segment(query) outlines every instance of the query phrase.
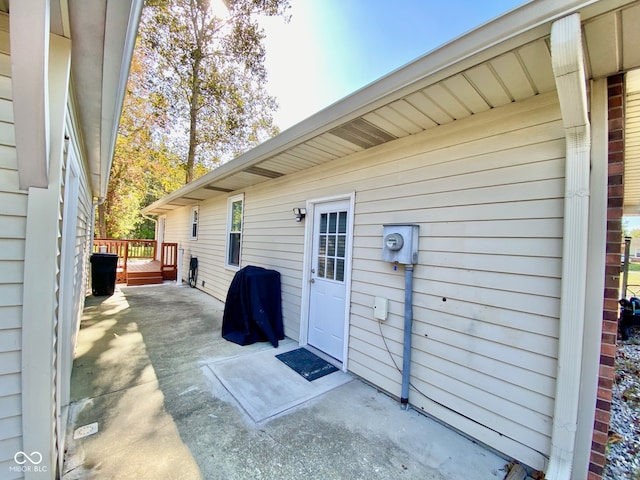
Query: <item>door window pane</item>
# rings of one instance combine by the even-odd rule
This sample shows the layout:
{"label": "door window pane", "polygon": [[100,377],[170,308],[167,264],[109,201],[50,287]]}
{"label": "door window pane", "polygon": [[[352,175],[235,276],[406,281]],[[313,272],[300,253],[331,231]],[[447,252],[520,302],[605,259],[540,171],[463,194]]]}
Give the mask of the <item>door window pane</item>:
{"label": "door window pane", "polygon": [[327,265],[326,278],[329,279],[334,279],[334,273],[335,259],[333,258],[327,258]]}
{"label": "door window pane", "polygon": [[339,212],[338,229],[338,233],[346,233],[347,221],[347,213],[348,212],[344,211],[343,212]]}
{"label": "door window pane", "polygon": [[346,236],[344,235],[339,235],[338,237],[337,252],[336,256],[340,258],[345,258],[345,254]]}
{"label": "door window pane", "polygon": [[344,260],[342,259],[337,259],[335,277],[336,280],[340,281],[344,281]]}
{"label": "door window pane", "polygon": [[337,213],[330,213],[329,216],[329,233],[336,233],[336,231]]}
{"label": "door window pane", "polygon": [[322,213],[320,219],[320,233],[326,233],[327,231],[327,215],[326,213]]}
{"label": "door window pane", "polygon": [[319,255],[325,256],[327,253],[327,236],[325,235],[319,235]]}
{"label": "door window pane", "polygon": [[325,258],[323,257],[319,257],[318,260],[318,274],[317,274],[319,278],[325,278]]}
{"label": "door window pane", "polygon": [[347,231],[347,211],[334,212],[321,213],[319,217],[319,230],[317,238],[317,278],[321,278],[343,282],[345,275],[345,266]]}
{"label": "door window pane", "polygon": [[335,251],[336,243],[336,239],[335,235],[329,235],[328,240],[328,246],[327,255],[331,256],[335,256],[336,255]]}

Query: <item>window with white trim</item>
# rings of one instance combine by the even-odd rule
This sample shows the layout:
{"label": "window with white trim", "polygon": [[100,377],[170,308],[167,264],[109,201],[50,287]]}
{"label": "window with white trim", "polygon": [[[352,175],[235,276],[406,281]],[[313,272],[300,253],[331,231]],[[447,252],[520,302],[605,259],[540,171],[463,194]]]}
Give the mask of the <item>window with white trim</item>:
{"label": "window with white trim", "polygon": [[199,209],[200,207],[196,206],[191,208],[190,219],[190,239],[197,240],[198,236]]}
{"label": "window with white trim", "polygon": [[244,194],[228,198],[227,227],[227,249],[226,266],[235,268],[240,266],[241,249],[242,241],[243,215]]}

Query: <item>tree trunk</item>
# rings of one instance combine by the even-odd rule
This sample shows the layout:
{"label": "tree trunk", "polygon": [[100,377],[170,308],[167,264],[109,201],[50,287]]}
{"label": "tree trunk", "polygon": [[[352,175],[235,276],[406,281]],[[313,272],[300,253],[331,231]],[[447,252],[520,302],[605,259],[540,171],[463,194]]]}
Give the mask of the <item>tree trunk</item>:
{"label": "tree trunk", "polygon": [[98,231],[98,238],[107,238],[106,217],[106,207],[104,203],[100,203],[97,208],[98,217],[97,221]]}
{"label": "tree trunk", "polygon": [[190,117],[189,146],[186,167],[186,184],[192,181],[194,176],[195,156],[197,136],[197,123],[198,105],[200,92],[199,89],[200,59],[196,58],[193,68],[193,73],[191,85],[191,94],[190,109],[189,113]]}

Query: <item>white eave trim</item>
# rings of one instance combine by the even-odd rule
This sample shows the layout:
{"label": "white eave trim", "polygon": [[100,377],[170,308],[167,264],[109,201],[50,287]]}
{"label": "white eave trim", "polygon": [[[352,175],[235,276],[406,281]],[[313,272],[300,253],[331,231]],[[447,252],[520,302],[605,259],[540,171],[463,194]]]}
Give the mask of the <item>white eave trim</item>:
{"label": "white eave trim", "polygon": [[551,49],[552,63],[565,132],[566,152],[564,225],[558,358],[556,392],[551,443],[551,454],[546,476],[550,480],[570,480],[572,471],[578,418],[586,293],[590,180],[590,127],[588,117],[586,79],[583,56],[580,15],[576,13],[554,22],[551,29]]}

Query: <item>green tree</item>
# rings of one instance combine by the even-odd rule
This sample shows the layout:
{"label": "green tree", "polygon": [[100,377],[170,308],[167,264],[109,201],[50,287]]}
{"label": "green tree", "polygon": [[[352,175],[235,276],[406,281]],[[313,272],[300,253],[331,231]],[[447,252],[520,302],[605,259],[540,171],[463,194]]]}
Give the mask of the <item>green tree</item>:
{"label": "green tree", "polygon": [[263,29],[258,24],[259,16],[285,16],[290,0],[225,0],[227,12],[215,11],[208,0],[147,0],[143,13],[140,29],[141,44],[151,58],[154,72],[149,79],[151,89],[157,96],[153,106],[160,116],[164,118],[170,141],[185,154],[185,179],[187,183],[194,179],[196,163],[210,168],[233,157],[277,133],[277,129],[273,124],[272,113],[277,107],[275,99],[267,94],[265,87],[267,74],[264,65]]}
{"label": "green tree", "polygon": [[160,125],[165,121],[152,104],[158,100],[147,86],[148,70],[148,60],[138,48],[133,56],[114,153],[107,196],[104,203],[98,207],[98,226],[99,236],[105,238],[153,238],[153,223],[139,215],[140,209],[162,196],[178,188],[182,183],[184,170],[177,154],[170,149],[162,135],[158,135]]}

